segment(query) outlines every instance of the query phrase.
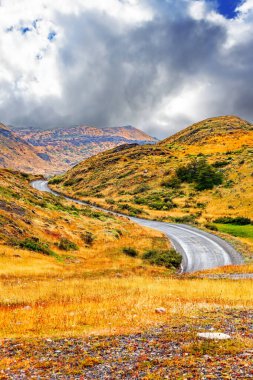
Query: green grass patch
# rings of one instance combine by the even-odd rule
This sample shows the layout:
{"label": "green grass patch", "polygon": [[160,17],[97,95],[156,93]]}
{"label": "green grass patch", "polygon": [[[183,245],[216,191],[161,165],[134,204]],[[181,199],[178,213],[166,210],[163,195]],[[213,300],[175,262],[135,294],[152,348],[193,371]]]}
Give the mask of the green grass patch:
{"label": "green grass patch", "polygon": [[226,224],[216,224],[217,227],[219,231],[238,237],[247,238],[253,240],[253,225],[248,225],[242,226],[238,225]]}

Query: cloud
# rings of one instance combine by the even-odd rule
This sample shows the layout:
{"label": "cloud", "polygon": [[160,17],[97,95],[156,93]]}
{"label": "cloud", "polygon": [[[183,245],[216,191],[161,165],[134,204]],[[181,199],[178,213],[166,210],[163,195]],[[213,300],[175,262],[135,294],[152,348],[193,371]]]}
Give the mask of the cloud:
{"label": "cloud", "polygon": [[164,137],[202,118],[231,113],[253,120],[252,102],[253,92],[250,84],[253,73],[252,62],[253,40],[251,36],[252,12],[251,0],[247,1],[238,8],[238,17],[232,20],[227,19],[212,8],[209,2],[193,0],[164,1],[144,0],[110,0],[103,2],[96,0],[76,0],[71,7],[68,0],[43,1],[37,0],[36,7],[28,0],[10,2],[2,0],[0,23],[2,27],[0,34],[0,114],[1,121],[18,126],[35,126],[39,128],[58,127],[76,124],[89,124],[101,127],[131,124],[159,137]]}

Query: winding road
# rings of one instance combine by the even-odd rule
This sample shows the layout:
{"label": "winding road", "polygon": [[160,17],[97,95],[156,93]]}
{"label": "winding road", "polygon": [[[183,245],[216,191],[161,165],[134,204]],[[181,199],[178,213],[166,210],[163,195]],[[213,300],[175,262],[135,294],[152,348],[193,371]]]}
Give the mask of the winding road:
{"label": "winding road", "polygon": [[[177,224],[154,221],[132,217],[130,217],[123,215],[139,225],[161,231],[168,237],[177,251],[180,252],[183,258],[182,265],[182,272],[191,272],[218,267],[233,264],[242,264],[243,260],[240,254],[228,243],[224,240],[214,235],[184,224]],[[47,192],[59,196],[60,194],[51,190],[48,186],[48,182],[44,180],[38,180],[31,183],[32,187],[40,191]],[[108,210],[93,206],[91,206],[84,202],[65,196],[67,200],[73,201],[79,204],[87,205],[103,211],[108,212]],[[114,213],[114,214],[123,216],[122,214]]]}

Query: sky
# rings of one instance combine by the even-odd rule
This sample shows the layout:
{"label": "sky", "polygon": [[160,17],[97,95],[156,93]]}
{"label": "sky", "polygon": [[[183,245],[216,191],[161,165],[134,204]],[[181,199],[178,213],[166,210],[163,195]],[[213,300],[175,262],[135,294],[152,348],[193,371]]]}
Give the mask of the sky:
{"label": "sky", "polygon": [[0,0],[0,121],[6,124],[21,127],[33,127],[44,129],[74,125],[91,125],[100,127],[132,125],[158,138],[166,137],[193,123],[209,117],[230,114],[237,115],[253,122],[253,0],[64,0]]}

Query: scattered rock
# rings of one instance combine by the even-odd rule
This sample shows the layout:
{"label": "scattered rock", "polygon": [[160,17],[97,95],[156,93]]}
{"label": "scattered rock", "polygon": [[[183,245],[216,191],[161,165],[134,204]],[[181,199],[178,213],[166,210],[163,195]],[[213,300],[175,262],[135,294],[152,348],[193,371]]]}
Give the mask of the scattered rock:
{"label": "scattered rock", "polygon": [[206,333],[199,333],[196,335],[200,338],[208,339],[213,340],[224,340],[231,339],[231,336],[227,334],[216,332],[211,332],[213,333],[208,332]]}
{"label": "scattered rock", "polygon": [[155,311],[155,312],[159,314],[163,314],[166,313],[166,309],[162,307],[158,307],[160,308],[156,308]]}
{"label": "scattered rock", "polygon": [[31,306],[27,305],[28,306],[24,306],[23,309],[26,310],[31,310],[33,308]]}

